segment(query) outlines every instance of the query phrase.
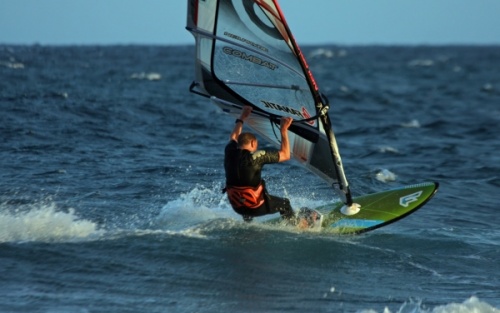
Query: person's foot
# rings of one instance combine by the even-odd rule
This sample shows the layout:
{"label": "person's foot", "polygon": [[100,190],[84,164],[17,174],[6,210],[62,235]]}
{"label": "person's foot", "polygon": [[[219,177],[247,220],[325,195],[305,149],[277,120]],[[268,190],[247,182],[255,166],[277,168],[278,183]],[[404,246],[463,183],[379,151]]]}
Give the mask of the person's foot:
{"label": "person's foot", "polygon": [[297,225],[298,228],[301,229],[305,229],[309,228],[310,225],[307,219],[302,217],[303,218],[298,218]]}
{"label": "person's foot", "polygon": [[317,228],[321,227],[322,219],[323,216],[318,212],[314,210],[307,208],[301,208],[298,213],[297,216],[297,227],[301,229],[312,228]]}

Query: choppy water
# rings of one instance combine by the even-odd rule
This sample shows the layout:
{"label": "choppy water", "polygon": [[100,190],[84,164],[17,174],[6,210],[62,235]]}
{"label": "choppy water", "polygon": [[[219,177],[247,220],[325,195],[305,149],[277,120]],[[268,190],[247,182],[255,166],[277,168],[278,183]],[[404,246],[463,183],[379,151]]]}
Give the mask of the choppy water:
{"label": "choppy water", "polygon": [[[337,236],[295,232],[256,224],[247,226],[233,213],[220,190],[223,182],[222,151],[234,122],[205,100],[187,92],[192,78],[193,46],[80,46],[62,47],[2,45],[0,49],[0,312],[437,312],[500,312],[500,188],[500,47],[335,47],[303,47],[317,80],[332,102],[331,115],[347,174],[356,195],[429,180],[439,181],[441,186],[436,196],[421,210],[394,224],[360,236]],[[292,162],[265,170],[270,191],[279,195],[287,195],[295,207],[320,205],[332,201],[334,195],[327,186]]]}

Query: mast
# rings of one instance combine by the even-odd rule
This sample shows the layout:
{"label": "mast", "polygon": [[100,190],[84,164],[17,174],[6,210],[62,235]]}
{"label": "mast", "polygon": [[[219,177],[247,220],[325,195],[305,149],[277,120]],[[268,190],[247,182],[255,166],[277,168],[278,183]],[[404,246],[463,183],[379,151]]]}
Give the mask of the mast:
{"label": "mast", "polygon": [[315,100],[317,111],[329,143],[331,155],[334,161],[335,166],[335,170],[340,182],[340,186],[332,186],[339,194],[343,202],[348,206],[353,205],[352,197],[347,179],[344,172],[342,163],[338,147],[328,114],[329,106],[324,104],[318,86],[301,51],[288,25],[277,0],[273,0],[285,28],[290,37],[290,42],[298,58],[302,68],[306,75],[308,84]]}

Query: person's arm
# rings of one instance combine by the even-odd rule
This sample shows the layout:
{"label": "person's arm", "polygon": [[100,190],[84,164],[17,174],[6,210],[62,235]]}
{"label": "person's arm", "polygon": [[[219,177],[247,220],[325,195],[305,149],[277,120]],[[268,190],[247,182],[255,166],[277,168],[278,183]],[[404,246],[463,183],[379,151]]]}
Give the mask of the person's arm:
{"label": "person's arm", "polygon": [[279,162],[283,162],[289,160],[290,158],[290,145],[288,135],[288,129],[292,123],[293,119],[289,117],[282,117],[281,120],[280,125],[281,125],[280,129],[281,135],[281,148],[279,152]]}
{"label": "person's arm", "polygon": [[237,141],[238,137],[241,133],[243,128],[243,123],[245,120],[250,114],[252,110],[252,107],[248,106],[244,106],[240,116],[237,120],[230,136],[230,140]]}

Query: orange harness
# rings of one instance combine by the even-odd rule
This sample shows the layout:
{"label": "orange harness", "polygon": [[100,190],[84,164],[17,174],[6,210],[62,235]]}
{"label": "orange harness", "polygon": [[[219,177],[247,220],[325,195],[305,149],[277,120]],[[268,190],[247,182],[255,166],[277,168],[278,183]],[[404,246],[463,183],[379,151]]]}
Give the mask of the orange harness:
{"label": "orange harness", "polygon": [[259,184],[259,186],[255,187],[251,187],[243,186],[245,187],[235,186],[226,186],[223,191],[227,191],[228,198],[232,206],[236,208],[244,207],[252,209],[255,209],[259,207],[264,203],[264,199],[263,184]]}

